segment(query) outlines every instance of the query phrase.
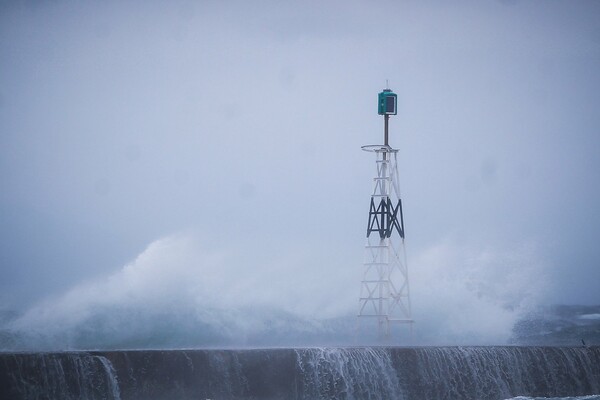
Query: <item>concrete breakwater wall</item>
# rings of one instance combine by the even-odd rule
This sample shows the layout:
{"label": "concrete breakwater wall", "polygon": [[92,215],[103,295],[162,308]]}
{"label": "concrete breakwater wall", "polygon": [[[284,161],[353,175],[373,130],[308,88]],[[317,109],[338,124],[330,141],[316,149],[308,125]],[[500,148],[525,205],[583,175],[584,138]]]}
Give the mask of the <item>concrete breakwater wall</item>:
{"label": "concrete breakwater wall", "polygon": [[125,400],[200,399],[503,399],[520,395],[554,397],[600,394],[600,347],[577,348],[563,347],[433,347],[411,348],[383,347],[358,347],[354,348],[326,348],[219,350],[90,351],[84,352],[28,353],[0,353],[0,399],[121,399]]}

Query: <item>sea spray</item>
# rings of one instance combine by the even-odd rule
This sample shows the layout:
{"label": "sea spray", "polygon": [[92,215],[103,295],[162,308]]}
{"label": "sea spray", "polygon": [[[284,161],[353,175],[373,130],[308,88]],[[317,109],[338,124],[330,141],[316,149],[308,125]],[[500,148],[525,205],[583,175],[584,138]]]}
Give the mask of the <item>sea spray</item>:
{"label": "sea spray", "polygon": [[[60,294],[0,318],[0,351],[39,351],[134,348],[138,349],[173,348],[271,346],[378,345],[372,324],[362,324],[366,329],[356,335],[356,286],[360,278],[351,274],[323,273],[319,263],[300,262],[295,252],[272,264],[247,265],[247,260],[236,260],[227,252],[208,248],[202,239],[192,234],[180,234],[166,237],[153,242],[133,260],[111,274],[78,284]],[[542,290],[534,250],[521,249],[507,254],[497,249],[465,249],[452,242],[446,242],[427,251],[414,261],[423,267],[412,272],[411,282],[416,334],[411,338],[403,328],[394,329],[394,344],[411,345],[466,344],[470,345],[505,344],[510,339],[515,325],[535,301]],[[342,287],[332,301],[331,287]]]}

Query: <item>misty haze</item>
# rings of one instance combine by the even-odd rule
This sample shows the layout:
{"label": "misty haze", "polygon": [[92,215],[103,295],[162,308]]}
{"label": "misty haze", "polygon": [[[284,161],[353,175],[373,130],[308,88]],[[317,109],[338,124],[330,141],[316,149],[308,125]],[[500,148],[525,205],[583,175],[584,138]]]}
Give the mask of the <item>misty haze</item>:
{"label": "misty haze", "polygon": [[[19,1],[0,5],[0,399],[83,398],[155,399],[174,398],[496,399],[583,396],[600,400],[600,211],[600,3],[589,1],[462,1],[457,3],[364,1],[290,3],[273,1],[61,2]],[[407,324],[390,324],[390,335],[382,335],[375,318],[359,318],[369,254],[370,201],[381,160],[397,160],[399,209],[396,239],[405,246],[410,296]],[[383,146],[384,118],[378,114],[378,93],[392,88],[396,110],[389,119],[389,154],[361,152],[361,145]]]}

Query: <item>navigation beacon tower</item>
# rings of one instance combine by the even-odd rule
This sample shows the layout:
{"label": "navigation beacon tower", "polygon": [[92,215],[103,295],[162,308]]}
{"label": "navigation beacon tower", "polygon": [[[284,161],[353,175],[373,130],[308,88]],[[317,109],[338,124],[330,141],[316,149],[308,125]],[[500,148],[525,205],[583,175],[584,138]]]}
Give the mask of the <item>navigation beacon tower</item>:
{"label": "navigation beacon tower", "polygon": [[411,313],[408,273],[404,243],[405,234],[397,166],[397,150],[389,146],[388,135],[389,115],[397,115],[397,95],[389,89],[384,89],[378,96],[378,114],[384,116],[384,145],[371,145],[361,146],[364,151],[373,152],[376,157],[377,175],[374,179],[374,189],[371,196],[366,236],[364,270],[361,285],[358,316],[360,320],[364,318],[376,319],[378,326],[379,339],[390,339],[390,324],[395,323],[403,323],[412,326],[413,321]]}

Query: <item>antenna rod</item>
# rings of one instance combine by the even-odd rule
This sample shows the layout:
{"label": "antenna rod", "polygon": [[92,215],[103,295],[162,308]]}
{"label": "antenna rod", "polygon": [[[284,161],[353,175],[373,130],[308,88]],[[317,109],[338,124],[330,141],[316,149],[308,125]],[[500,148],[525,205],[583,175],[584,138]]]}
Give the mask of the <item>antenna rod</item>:
{"label": "antenna rod", "polygon": [[384,144],[385,146],[389,146],[389,137],[388,133],[389,121],[389,116],[387,113],[384,117]]}
{"label": "antenna rod", "polygon": [[[388,88],[385,88],[378,96],[378,114],[384,116],[384,146],[389,147],[389,115],[397,115],[397,95]],[[387,85],[387,79],[386,81],[386,87]],[[384,153],[384,157],[387,155]]]}

